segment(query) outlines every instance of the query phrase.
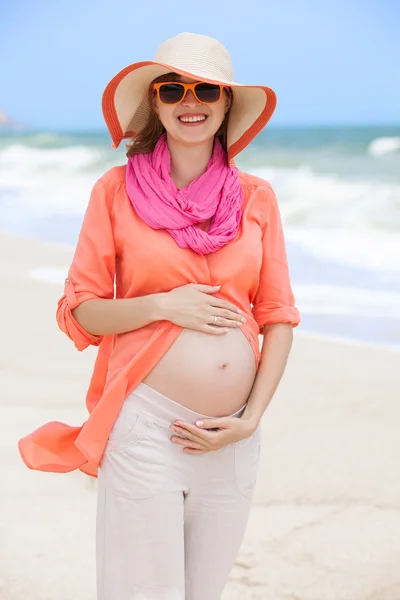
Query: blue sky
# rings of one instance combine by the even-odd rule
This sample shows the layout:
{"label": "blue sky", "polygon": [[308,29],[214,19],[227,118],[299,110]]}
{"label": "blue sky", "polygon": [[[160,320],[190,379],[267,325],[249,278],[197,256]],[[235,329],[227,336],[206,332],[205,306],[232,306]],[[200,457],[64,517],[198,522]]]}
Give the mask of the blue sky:
{"label": "blue sky", "polygon": [[105,2],[90,0],[44,0],[40,2],[21,0],[0,0],[0,107],[16,120],[36,128],[71,129],[100,129],[105,127],[101,111],[101,95],[106,84],[120,69],[133,62],[153,58],[157,46],[164,40],[182,31],[202,33],[218,38],[228,49],[233,59],[236,80],[243,83],[270,85],[278,94],[278,106],[270,125],[400,123],[400,38],[399,34],[400,4],[395,0],[372,0],[368,2],[357,0],[275,0],[248,0],[244,1],[206,0],[196,3],[179,0],[140,2],[117,0]]}

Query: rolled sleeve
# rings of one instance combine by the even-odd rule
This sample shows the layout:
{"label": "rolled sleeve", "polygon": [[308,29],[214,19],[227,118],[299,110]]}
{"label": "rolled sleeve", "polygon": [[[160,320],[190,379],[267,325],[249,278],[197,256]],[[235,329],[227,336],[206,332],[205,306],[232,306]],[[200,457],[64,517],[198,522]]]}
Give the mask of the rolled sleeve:
{"label": "rolled sleeve", "polygon": [[92,191],[79,236],[75,252],[65,283],[64,294],[57,303],[56,319],[59,327],[74,343],[78,350],[83,350],[90,345],[98,346],[102,340],[102,336],[94,335],[86,331],[77,321],[71,311],[85,301],[91,299],[114,299],[115,259],[115,250],[110,203],[110,194],[102,181],[98,180]]}
{"label": "rolled sleeve", "polygon": [[[96,336],[91,334],[83,328],[73,316],[72,310],[80,304],[70,300],[72,298],[76,298],[70,278],[65,281],[66,292],[58,302],[56,317],[59,328],[74,342],[76,348],[81,351],[88,347],[90,345],[98,346],[102,340],[102,336]],[[92,299],[97,296],[91,296]]]}
{"label": "rolled sleeve", "polygon": [[265,190],[264,214],[265,220],[262,229],[262,263],[258,288],[253,301],[253,314],[262,334],[264,325],[279,323],[289,323],[295,328],[300,322],[300,314],[295,304],[295,300],[291,286],[284,235],[279,208],[273,189],[269,185]]}

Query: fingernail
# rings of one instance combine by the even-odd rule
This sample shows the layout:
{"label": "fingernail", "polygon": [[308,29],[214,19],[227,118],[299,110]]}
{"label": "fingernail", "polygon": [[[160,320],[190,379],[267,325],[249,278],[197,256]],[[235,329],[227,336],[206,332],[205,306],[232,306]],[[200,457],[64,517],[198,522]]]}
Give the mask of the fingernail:
{"label": "fingernail", "polygon": [[242,317],[241,320],[243,323],[246,322],[246,318],[244,317]]}
{"label": "fingernail", "polygon": [[196,425],[200,427],[203,426],[203,421],[198,421],[197,420]]}

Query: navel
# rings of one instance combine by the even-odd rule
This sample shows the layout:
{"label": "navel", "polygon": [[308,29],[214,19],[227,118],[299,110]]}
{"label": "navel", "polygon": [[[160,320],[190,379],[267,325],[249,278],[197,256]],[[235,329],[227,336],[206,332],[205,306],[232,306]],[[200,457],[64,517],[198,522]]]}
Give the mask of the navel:
{"label": "navel", "polygon": [[228,365],[228,363],[226,362],[222,362],[224,363],[221,363],[218,365],[220,369],[225,369]]}

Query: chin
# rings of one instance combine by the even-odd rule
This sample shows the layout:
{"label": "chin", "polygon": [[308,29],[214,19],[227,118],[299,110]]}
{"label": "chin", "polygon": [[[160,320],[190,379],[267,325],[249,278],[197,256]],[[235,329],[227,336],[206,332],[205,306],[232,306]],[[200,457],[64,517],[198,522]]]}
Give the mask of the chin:
{"label": "chin", "polygon": [[215,133],[205,132],[201,132],[203,133],[192,131],[184,132],[170,133],[171,137],[178,141],[178,142],[190,145],[196,145],[205,143],[214,138]]}

